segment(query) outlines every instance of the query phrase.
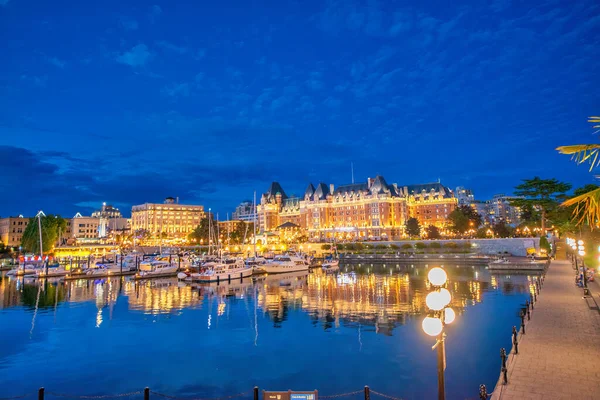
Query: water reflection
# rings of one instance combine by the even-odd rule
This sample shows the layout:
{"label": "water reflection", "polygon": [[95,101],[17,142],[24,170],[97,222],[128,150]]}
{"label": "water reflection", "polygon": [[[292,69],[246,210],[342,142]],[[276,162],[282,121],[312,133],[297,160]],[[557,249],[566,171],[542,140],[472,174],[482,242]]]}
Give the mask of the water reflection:
{"label": "water reflection", "polygon": [[[183,309],[207,307],[211,310],[215,309],[217,317],[226,314],[229,304],[241,301],[254,303],[255,314],[258,310],[272,321],[275,328],[282,327],[292,310],[300,310],[308,315],[313,325],[322,327],[326,331],[333,328],[366,326],[374,328],[375,332],[390,335],[397,326],[405,324],[407,320],[426,311],[425,296],[429,290],[426,280],[425,267],[397,266],[374,267],[346,266],[337,274],[326,274],[321,271],[265,276],[228,283],[205,285],[187,285],[172,279],[137,281],[128,278],[91,280],[37,282],[25,279],[13,280],[5,278],[0,281],[0,308],[21,307],[38,310],[58,307],[62,304],[94,301],[97,307],[96,326],[100,327],[105,320],[112,319],[115,305],[120,301],[125,301],[128,309],[149,314],[177,314]],[[459,316],[467,306],[481,302],[486,291],[500,291],[505,294],[533,292],[533,275],[492,274],[483,267],[446,267],[449,277],[449,286],[453,300],[451,305]],[[208,327],[212,323],[209,314]]]}

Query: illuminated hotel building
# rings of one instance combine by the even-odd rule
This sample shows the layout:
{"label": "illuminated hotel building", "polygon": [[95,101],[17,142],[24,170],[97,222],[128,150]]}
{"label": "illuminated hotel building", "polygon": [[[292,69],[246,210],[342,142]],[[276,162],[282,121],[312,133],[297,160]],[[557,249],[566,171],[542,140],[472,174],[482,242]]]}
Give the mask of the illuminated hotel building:
{"label": "illuminated hotel building", "polygon": [[0,241],[7,247],[19,247],[21,243],[22,237],[26,227],[30,220],[30,218],[26,218],[21,215],[17,217],[9,217],[0,219]]}
{"label": "illuminated hotel building", "polygon": [[403,236],[406,219],[413,217],[417,218],[422,226],[434,225],[441,228],[446,225],[448,216],[457,204],[457,200],[451,190],[439,183],[402,186],[395,184],[388,184],[382,176],[367,179],[367,182],[340,186],[336,188],[331,184],[319,183],[316,187],[309,183],[303,197],[288,197],[278,182],[273,182],[267,191],[262,195],[260,203],[257,208],[259,228],[261,232],[269,231],[286,222],[291,222],[308,231],[309,239],[323,239],[335,236],[348,239],[393,239]]}
{"label": "illuminated hotel building", "polygon": [[134,232],[140,230],[144,230],[157,237],[161,233],[165,233],[170,237],[183,237],[190,233],[199,225],[201,220],[205,217],[204,207],[200,205],[185,205],[177,203],[174,198],[168,197],[163,204],[155,203],[147,203],[132,207],[131,228]]}

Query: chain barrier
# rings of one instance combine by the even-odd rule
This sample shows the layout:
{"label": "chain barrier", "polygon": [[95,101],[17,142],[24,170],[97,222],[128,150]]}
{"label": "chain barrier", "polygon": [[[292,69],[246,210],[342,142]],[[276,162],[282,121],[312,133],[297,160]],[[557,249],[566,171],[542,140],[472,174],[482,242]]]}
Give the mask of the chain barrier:
{"label": "chain barrier", "polygon": [[0,398],[0,400],[11,400],[20,399],[35,395],[39,392],[35,391],[33,392],[32,392],[18,396],[10,397],[4,397]]}
{"label": "chain barrier", "polygon": [[174,400],[176,399],[189,400],[225,400],[240,397],[247,395],[252,394],[254,389],[248,391],[228,396],[213,398],[186,398],[174,396],[167,395],[163,393],[157,392],[150,390],[150,392],[148,393],[161,397]]}
{"label": "chain barrier", "polygon": [[393,400],[401,400],[403,399],[399,398],[384,394],[376,391],[372,389],[370,389],[370,393],[372,393],[388,399]]}
{"label": "chain barrier", "polygon": [[64,394],[47,391],[46,390],[45,394],[54,396],[59,397],[71,398],[86,399],[96,399],[115,398],[124,397],[141,394],[144,392],[142,391],[138,391],[126,393],[110,395],[76,395]]}
{"label": "chain barrier", "polygon": [[354,395],[359,394],[364,394],[364,390],[363,389],[355,391],[339,394],[331,395],[327,395],[325,396],[321,395],[317,396],[321,399],[325,399],[336,398]]}

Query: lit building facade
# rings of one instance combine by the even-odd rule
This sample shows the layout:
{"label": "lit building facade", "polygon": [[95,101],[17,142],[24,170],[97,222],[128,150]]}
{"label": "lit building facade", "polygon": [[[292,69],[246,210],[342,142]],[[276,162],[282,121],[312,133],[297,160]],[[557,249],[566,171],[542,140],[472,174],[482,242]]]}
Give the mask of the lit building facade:
{"label": "lit building facade", "polygon": [[417,218],[422,226],[433,225],[443,228],[446,224],[448,215],[457,205],[457,200],[451,190],[438,183],[418,185],[400,186],[396,184],[388,184],[382,176],[377,176],[364,183],[345,185],[335,188],[333,184],[319,183],[316,187],[309,184],[302,198],[296,197],[288,197],[279,183],[273,182],[267,191],[262,195],[260,203],[257,207],[259,230],[263,232],[271,231],[283,223],[290,222],[307,231],[310,239],[315,240],[337,237],[345,239],[395,239],[403,236],[406,220],[411,217]]}
{"label": "lit building facade", "polygon": [[199,205],[187,205],[176,203],[174,198],[168,197],[163,204],[157,203],[147,203],[132,207],[131,228],[133,232],[140,230],[144,230],[155,236],[165,233],[170,237],[184,237],[195,229],[206,215],[203,206]]}
{"label": "lit building facade", "polygon": [[521,219],[520,217],[521,213],[520,207],[512,206],[509,202],[517,197],[504,196],[504,194],[498,194],[488,201],[488,214],[490,223],[494,224],[499,222],[503,222],[509,225],[516,226],[520,223]]}
{"label": "lit building facade", "polygon": [[100,218],[88,216],[82,216],[79,212],[69,221],[67,221],[67,234],[78,242],[95,242],[100,238],[99,231]]}
{"label": "lit building facade", "polygon": [[9,217],[0,219],[0,241],[7,247],[13,247],[18,248],[21,244],[23,233],[31,218],[26,218],[21,215],[17,217]]}
{"label": "lit building facade", "polygon": [[129,230],[130,226],[130,222],[127,218],[123,218],[119,209],[105,203],[103,203],[101,209],[93,212],[91,216],[99,219],[99,225],[98,230],[100,238],[105,238],[112,232],[123,233]]}
{"label": "lit building facade", "polygon": [[238,205],[232,215],[232,220],[239,220],[251,222],[255,221],[255,214],[253,202],[249,201],[244,201]]}

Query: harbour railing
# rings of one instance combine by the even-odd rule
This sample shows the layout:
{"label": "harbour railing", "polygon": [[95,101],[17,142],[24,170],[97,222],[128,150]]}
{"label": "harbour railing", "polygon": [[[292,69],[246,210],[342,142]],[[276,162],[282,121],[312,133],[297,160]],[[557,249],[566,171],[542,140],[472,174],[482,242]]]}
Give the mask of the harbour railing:
{"label": "harbour railing", "polygon": [[402,398],[389,395],[373,390],[368,386],[354,391],[342,393],[326,395],[322,395],[316,390],[308,392],[278,391],[260,391],[257,385],[254,388],[248,391],[227,396],[217,397],[209,397],[175,396],[151,390],[148,386],[142,390],[116,394],[92,395],[81,395],[50,391],[42,387],[36,391],[17,396],[9,397],[0,397],[0,400],[34,399],[41,400],[49,400],[57,398],[76,399],[118,399],[131,398],[147,400],[153,399],[184,400],[217,400],[242,399],[265,400],[272,398],[283,400],[291,400],[292,396],[296,399],[308,400],[331,399],[346,397],[357,399],[362,398],[369,400],[373,397],[378,397],[390,400],[402,400]]}
{"label": "harbour railing", "polygon": [[488,393],[485,384],[479,385],[479,396],[480,400],[485,400],[494,394],[495,398],[500,398],[504,387],[509,383],[508,367],[518,357],[519,351],[519,344],[526,333],[526,328],[527,322],[531,320],[531,316],[534,310],[544,283],[547,267],[546,267],[542,275],[535,278],[532,289],[530,293],[530,297],[521,307],[519,311],[519,316],[521,320],[519,329],[513,325],[511,335],[512,347],[507,355],[505,348],[500,348],[500,356],[501,360],[500,367],[500,376],[495,387],[494,392]]}

